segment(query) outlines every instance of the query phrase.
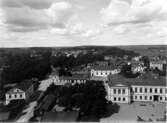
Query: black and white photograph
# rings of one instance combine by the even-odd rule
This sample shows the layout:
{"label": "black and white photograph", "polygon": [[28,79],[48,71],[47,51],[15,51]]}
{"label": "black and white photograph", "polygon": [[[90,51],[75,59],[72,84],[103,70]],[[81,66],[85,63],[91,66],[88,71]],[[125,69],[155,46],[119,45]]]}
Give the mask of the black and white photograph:
{"label": "black and white photograph", "polygon": [[9,122],[16,123],[39,122],[43,123],[52,122],[78,122],[131,123],[144,122],[167,123],[167,0],[0,0],[0,122]]}

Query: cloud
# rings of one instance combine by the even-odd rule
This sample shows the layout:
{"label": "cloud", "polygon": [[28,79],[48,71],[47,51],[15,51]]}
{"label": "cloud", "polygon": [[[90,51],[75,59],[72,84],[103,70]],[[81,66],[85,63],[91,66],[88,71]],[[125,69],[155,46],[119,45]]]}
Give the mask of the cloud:
{"label": "cloud", "polygon": [[[108,7],[102,9],[100,13],[101,13],[102,17],[103,20],[105,24],[111,25],[124,24],[131,23],[129,24],[147,23],[154,20],[158,20],[164,18],[164,17],[167,13],[167,8],[166,10],[167,5],[167,1],[165,0],[133,0],[133,1],[128,3],[124,0],[112,0],[109,5]],[[132,4],[129,4],[130,3]]]}
{"label": "cloud", "polygon": [[17,8],[25,6],[36,9],[42,9],[49,8],[49,7],[53,2],[55,0],[2,0],[2,6],[7,7],[13,8]]}
{"label": "cloud", "polygon": [[73,14],[73,12],[72,5],[70,3],[66,2],[59,2],[52,4],[51,7],[46,10],[46,12],[51,20],[52,22],[53,27],[54,25],[57,26],[55,25],[60,25],[62,26],[66,24]]}
{"label": "cloud", "polygon": [[[49,8],[45,9],[37,9],[31,8],[27,6],[23,6],[17,7],[19,6],[11,7],[3,7],[4,13],[5,16],[3,17],[5,21],[4,23],[6,24],[8,29],[11,31],[22,32],[37,31],[41,29],[44,29],[52,27],[55,28],[65,28],[65,26],[69,19],[72,17],[73,13],[73,7],[70,3],[66,2],[54,2],[56,3],[52,3],[52,4]],[[16,5],[17,3],[16,1],[16,3],[14,2]],[[14,4],[12,4],[13,6],[14,6]]]}

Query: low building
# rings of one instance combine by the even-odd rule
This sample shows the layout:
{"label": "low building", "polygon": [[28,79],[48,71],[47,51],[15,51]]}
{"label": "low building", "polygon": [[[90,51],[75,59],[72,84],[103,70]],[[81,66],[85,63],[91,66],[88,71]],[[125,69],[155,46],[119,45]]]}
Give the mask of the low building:
{"label": "low building", "polygon": [[89,78],[85,76],[75,75],[71,76],[63,76],[59,77],[57,84],[58,82],[60,85],[64,85],[68,83],[74,85],[77,83],[80,84],[81,83],[85,83],[88,79],[89,81]]}
{"label": "low building", "polygon": [[109,65],[108,61],[97,61],[96,63],[95,61],[95,65],[100,66],[108,66]]}
{"label": "low building", "polygon": [[156,68],[162,71],[165,69],[167,63],[165,62],[167,61],[150,61],[150,68],[152,69],[156,69]]}
{"label": "low building", "polygon": [[120,69],[118,69],[113,65],[109,65],[111,66],[95,66],[91,68],[91,79],[94,80],[98,80],[107,81],[108,77],[108,75],[111,75],[120,73]]}
{"label": "low building", "polygon": [[28,100],[33,93],[34,91],[34,81],[32,80],[26,80],[22,82],[11,89],[5,94],[6,100],[6,104],[9,104],[11,100],[19,100],[21,99]]}
{"label": "low building", "polygon": [[106,85],[107,93],[107,99],[113,102],[122,103],[129,103],[135,101],[140,101],[151,102],[155,101],[160,102],[167,102],[167,97],[166,95],[167,91],[166,82],[164,77],[157,77],[148,75],[144,76],[146,75],[136,78],[128,78],[128,79],[120,75],[110,76],[109,78],[109,80],[108,84],[104,84]]}

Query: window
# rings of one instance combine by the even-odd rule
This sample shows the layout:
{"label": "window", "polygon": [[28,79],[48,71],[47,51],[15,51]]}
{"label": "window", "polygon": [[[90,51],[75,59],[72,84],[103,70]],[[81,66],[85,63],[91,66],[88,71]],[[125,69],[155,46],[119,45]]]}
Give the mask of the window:
{"label": "window", "polygon": [[150,100],[152,100],[152,96],[150,96]]}
{"label": "window", "polygon": [[96,72],[96,75],[98,75],[98,72]]}
{"label": "window", "polygon": [[141,101],[142,100],[142,96],[140,96]]}
{"label": "window", "polygon": [[9,98],[11,98],[11,95],[9,95]]}
{"label": "window", "polygon": [[123,101],[125,101],[125,98],[123,98]]}
{"label": "window", "polygon": [[160,100],[162,100],[162,97],[160,97]]}
{"label": "window", "polygon": [[142,88],[140,88],[140,93],[142,93]]}
{"label": "window", "polygon": [[116,97],[114,97],[114,101],[116,101]]}
{"label": "window", "polygon": [[122,93],[121,92],[120,88],[119,90],[118,88],[118,94]]}
{"label": "window", "polygon": [[118,101],[121,101],[121,98],[119,96]]}
{"label": "window", "polygon": [[162,89],[160,89],[160,93],[162,93]]}
{"label": "window", "polygon": [[15,98],[17,98],[17,95],[15,93]]}
{"label": "window", "polygon": [[157,93],[157,88],[155,88],[155,93]]}
{"label": "window", "polygon": [[137,96],[135,96],[135,99],[137,99]]}
{"label": "window", "polygon": [[150,88],[150,93],[152,93],[152,88]]}
{"label": "window", "polygon": [[116,89],[114,89],[114,94],[116,94]]}
{"label": "window", "polygon": [[147,100],[147,96],[145,96],[145,100]]}
{"label": "window", "polygon": [[135,88],[135,92],[137,92],[137,88]]}
{"label": "window", "polygon": [[122,93],[125,94],[125,89],[124,90],[123,88]]}
{"label": "window", "polygon": [[22,98],[22,94],[20,94],[20,98]]}
{"label": "window", "polygon": [[103,72],[101,72],[101,75],[103,75]]}
{"label": "window", "polygon": [[147,93],[147,88],[145,88],[145,93]]}

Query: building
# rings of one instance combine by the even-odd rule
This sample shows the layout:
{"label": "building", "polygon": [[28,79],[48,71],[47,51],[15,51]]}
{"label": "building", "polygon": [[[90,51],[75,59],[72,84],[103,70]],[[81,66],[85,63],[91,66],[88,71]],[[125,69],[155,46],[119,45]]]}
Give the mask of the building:
{"label": "building", "polygon": [[166,82],[164,77],[156,77],[149,75],[144,75],[140,77],[136,78],[128,78],[128,79],[120,75],[109,76],[109,81],[106,85],[107,93],[107,99],[113,102],[122,103],[130,103],[134,101],[139,101],[152,102],[156,101],[157,102],[167,102],[167,97],[166,95],[167,91]]}
{"label": "building", "polygon": [[139,60],[143,57],[141,56],[136,56],[131,59],[135,61],[141,61]]}
{"label": "building", "polygon": [[75,75],[71,76],[63,76],[59,77],[57,84],[58,82],[60,85],[64,85],[68,83],[74,85],[77,83],[80,84],[81,83],[85,83],[88,79],[89,81],[89,78],[85,76]]}
{"label": "building", "polygon": [[100,66],[108,66],[110,64],[106,61],[97,61],[96,63],[95,61],[95,65]]}
{"label": "building", "polygon": [[120,69],[118,69],[113,65],[109,65],[111,66],[95,66],[91,68],[91,79],[94,80],[98,80],[107,81],[108,77],[108,75],[111,75],[120,73]]}
{"label": "building", "polygon": [[150,61],[150,68],[152,69],[156,69],[156,68],[162,71],[166,68],[166,61]]}
{"label": "building", "polygon": [[135,61],[134,61],[130,63],[131,65],[131,71],[134,73],[143,73],[146,68],[147,67],[145,67],[143,62]]}
{"label": "building", "polygon": [[115,58],[111,55],[107,55],[109,56],[104,56],[104,60],[107,60],[105,61],[109,60],[113,60]]}
{"label": "building", "polygon": [[34,81],[32,80],[26,80],[22,82],[11,89],[5,94],[6,100],[6,104],[9,104],[11,100],[19,100],[21,99],[28,100],[33,93],[34,91]]}

